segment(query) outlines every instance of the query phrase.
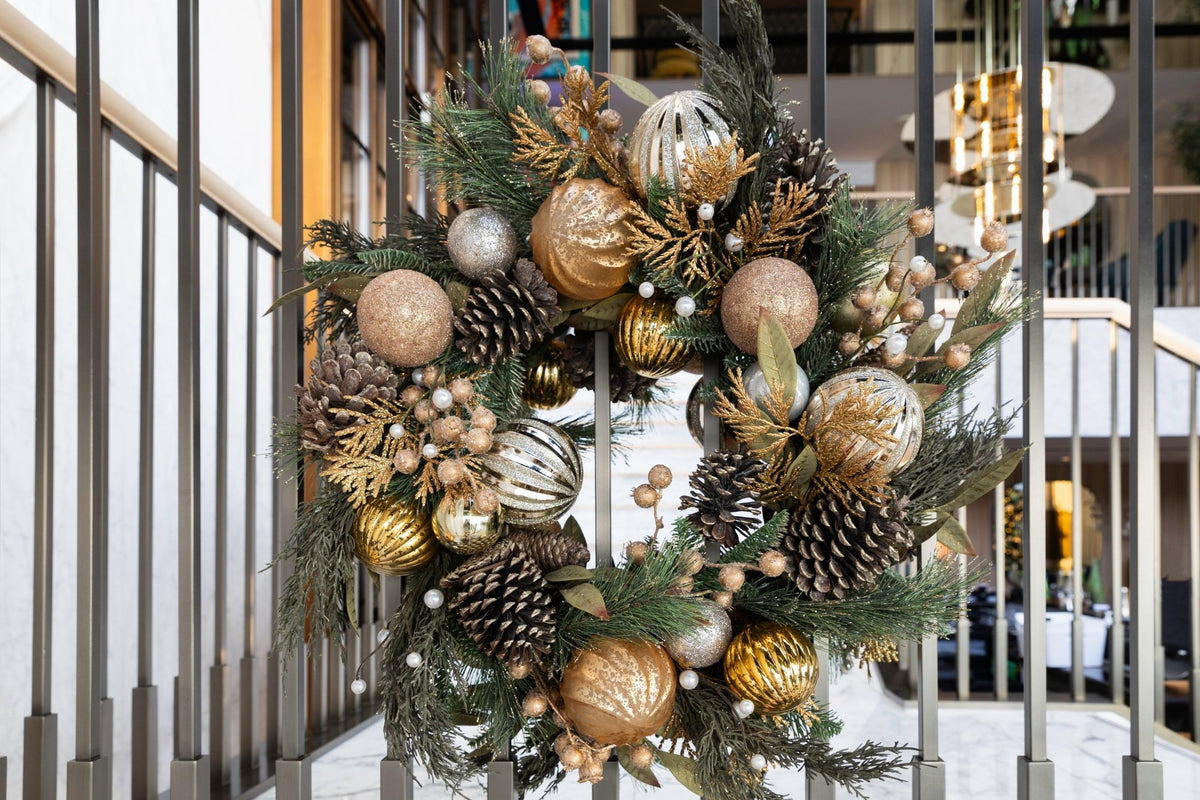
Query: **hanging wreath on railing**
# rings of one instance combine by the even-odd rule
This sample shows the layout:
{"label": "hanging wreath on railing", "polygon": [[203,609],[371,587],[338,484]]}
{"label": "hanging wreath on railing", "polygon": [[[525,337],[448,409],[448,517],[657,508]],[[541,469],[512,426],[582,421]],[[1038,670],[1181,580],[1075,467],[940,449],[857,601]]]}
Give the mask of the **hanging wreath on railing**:
{"label": "hanging wreath on railing", "polygon": [[[841,752],[827,744],[841,723],[812,699],[819,668],[813,641],[825,641],[835,663],[891,660],[896,641],[936,635],[954,618],[974,576],[936,562],[909,578],[890,569],[932,536],[957,553],[971,548],[953,512],[1003,481],[1021,457],[1002,448],[1008,419],[962,415],[957,398],[1027,308],[1009,286],[1010,257],[963,264],[941,279],[925,259],[895,260],[904,243],[933,231],[930,210],[855,204],[827,146],[793,127],[771,72],[772,56],[756,2],[726,0],[737,47],[726,51],[677,18],[705,67],[706,89],[656,98],[627,78],[597,81],[542,37],[528,38],[525,56],[537,66],[562,58],[561,105],[551,107],[549,85],[526,79],[527,59],[506,47],[486,50],[480,108],[449,87],[407,128],[406,151],[447,201],[472,206],[455,217],[404,218],[405,235],[370,241],[335,221],[313,226],[311,246],[322,258],[301,264],[310,284],[280,303],[320,290],[307,331],[322,349],[299,396],[296,420],[280,426],[277,457],[283,469],[308,468],[323,478],[281,554],[295,565],[281,596],[275,646],[287,653],[306,635],[328,636],[337,647],[357,625],[352,590],[358,560],[378,575],[406,575],[404,600],[388,619],[380,687],[390,757],[417,760],[455,789],[511,745],[521,794],[571,775],[595,783],[613,756],[635,778],[655,786],[658,766],[709,800],[777,797],[766,781],[772,767],[804,767],[860,795],[864,782],[898,774],[902,747],[869,743]],[[720,379],[695,390],[722,422],[723,444],[691,473],[681,515],[668,525],[658,511],[670,470],[652,467],[633,500],[650,511],[649,536],[628,546],[621,563],[590,568],[586,536],[569,512],[582,484],[580,450],[594,443],[591,420],[538,417],[595,384],[595,331],[610,331],[614,437],[635,433],[647,406],[659,400],[656,382],[702,356],[722,363]],[[924,307],[919,291],[945,281],[968,293],[952,325]],[[613,86],[648,106],[628,137],[607,101]],[[983,245],[994,256],[1007,247],[1002,228],[986,230]],[[463,750],[460,725],[480,725]]]}

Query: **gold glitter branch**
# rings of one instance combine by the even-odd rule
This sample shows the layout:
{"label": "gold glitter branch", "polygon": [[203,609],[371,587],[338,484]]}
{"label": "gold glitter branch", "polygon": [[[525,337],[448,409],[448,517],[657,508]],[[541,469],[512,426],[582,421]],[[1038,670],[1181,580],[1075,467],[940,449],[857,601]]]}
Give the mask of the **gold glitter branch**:
{"label": "gold glitter branch", "polygon": [[[729,371],[731,388],[729,397],[718,389],[718,399],[712,412],[727,425],[737,439],[748,447],[751,454],[769,462],[775,461],[784,451],[789,439],[798,432],[786,424],[781,424],[760,409],[749,396],[744,387],[740,368]],[[786,411],[781,419],[786,420]],[[782,406],[782,395],[778,401]]]}
{"label": "gold glitter branch", "polygon": [[[837,403],[829,406],[824,417],[816,424],[809,441],[817,457],[818,467],[813,479],[814,484],[831,491],[845,490],[868,502],[880,503],[889,475],[870,448],[861,446],[864,441],[876,446],[893,445],[899,440],[888,431],[892,428],[892,418],[898,411],[887,404],[882,396],[874,396],[872,380],[858,385]],[[808,430],[808,417],[806,412],[798,423],[801,430]]]}
{"label": "gold glitter branch", "polygon": [[686,209],[673,198],[668,198],[664,205],[666,215],[663,224],[656,220],[638,203],[630,201],[629,206],[633,234],[627,250],[638,257],[650,270],[662,274],[673,274],[682,266],[680,276],[687,284],[710,282],[720,269],[708,240],[709,229],[693,226]]}
{"label": "gold glitter branch", "polygon": [[747,259],[772,256],[793,260],[811,233],[811,227],[806,224],[819,212],[811,210],[816,199],[807,185],[799,186],[793,182],[777,181],[773,195],[769,214],[765,226],[760,209],[752,205],[735,224],[734,233],[744,241],[743,252]]}
{"label": "gold glitter branch", "polygon": [[754,171],[761,154],[755,153],[747,158],[742,148],[738,147],[737,136],[735,132],[729,139],[717,145],[699,150],[689,145],[685,152],[685,163],[681,178],[681,195],[686,205],[693,207],[706,203],[716,204],[727,196],[736,181]]}
{"label": "gold glitter branch", "polygon": [[551,182],[571,180],[587,163],[586,158],[580,158],[580,151],[568,144],[562,142],[551,133],[534,121],[522,107],[510,116],[515,132],[515,160],[526,164],[547,181]]}

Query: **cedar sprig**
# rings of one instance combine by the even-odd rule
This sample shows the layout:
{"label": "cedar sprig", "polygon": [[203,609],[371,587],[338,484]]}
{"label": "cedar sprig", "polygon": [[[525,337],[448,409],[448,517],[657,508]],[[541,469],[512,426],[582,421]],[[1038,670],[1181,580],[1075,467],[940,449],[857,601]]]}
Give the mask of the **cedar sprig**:
{"label": "cedar sprig", "polygon": [[685,206],[672,196],[662,203],[663,218],[661,222],[636,202],[629,202],[631,236],[627,250],[638,257],[652,281],[659,287],[672,280],[677,281],[690,293],[704,287],[722,272],[731,273],[732,268],[723,249],[714,249],[710,243],[712,228],[708,225],[694,224]]}
{"label": "cedar sprig", "polygon": [[588,162],[579,149],[561,140],[544,127],[535,122],[522,107],[511,116],[515,147],[513,158],[517,161],[525,164],[548,182],[567,182],[587,166]]}
{"label": "cedar sprig", "polygon": [[752,238],[745,240],[744,249],[749,251],[745,258],[756,258],[772,256],[795,261],[813,229],[807,223],[819,212],[812,210],[816,197],[807,186],[798,186],[794,183],[785,184],[778,180],[773,193],[766,226],[761,225],[761,214],[754,210],[758,223],[757,230],[739,225],[735,231],[740,237],[744,233]]}
{"label": "cedar sprig", "polygon": [[789,440],[798,431],[787,424],[789,404],[784,403],[782,387],[773,386],[767,405],[767,414],[763,412],[749,396],[744,386],[741,369],[737,368],[730,372],[728,392],[718,389],[713,413],[726,424],[737,439],[748,447],[751,454],[771,463],[783,453]]}
{"label": "cedar sprig", "polygon": [[[891,431],[893,418],[901,411],[888,405],[884,399],[873,392],[874,379],[852,387],[840,401],[827,407],[824,416],[817,422],[808,438],[817,458],[818,468],[812,479],[815,486],[828,493],[849,492],[869,503],[878,504],[881,499],[881,488],[887,484],[889,476],[870,448],[859,448],[859,443],[864,440],[881,448],[899,441]],[[799,430],[807,430],[809,418],[806,411],[798,424]]]}
{"label": "cedar sprig", "polygon": [[693,146],[688,146],[685,153],[685,163],[681,180],[681,197],[687,206],[696,207],[704,203],[716,204],[726,197],[734,183],[753,172],[760,156],[757,152],[747,157],[743,148],[738,146],[738,136],[735,131],[729,139],[714,146],[698,149]]}

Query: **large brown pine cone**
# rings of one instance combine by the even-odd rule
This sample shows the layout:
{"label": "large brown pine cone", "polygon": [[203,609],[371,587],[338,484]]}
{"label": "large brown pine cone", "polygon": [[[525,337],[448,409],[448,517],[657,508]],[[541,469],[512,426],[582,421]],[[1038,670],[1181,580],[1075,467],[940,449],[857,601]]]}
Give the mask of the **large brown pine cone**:
{"label": "large brown pine cone", "polygon": [[490,550],[467,561],[442,579],[441,585],[448,593],[447,607],[457,616],[466,632],[483,652],[504,662],[510,667],[523,666],[534,667],[549,653],[555,639],[556,620],[553,613],[552,600],[541,571],[535,562],[516,542],[505,540]]}
{"label": "large brown pine cone", "polygon": [[520,259],[513,268],[511,277],[499,272],[488,273],[468,295],[464,311],[454,324],[458,334],[456,344],[469,360],[481,366],[490,366],[519,353],[527,352],[549,333],[549,321],[558,311],[558,295],[531,260]]}
{"label": "large brown pine cone", "polygon": [[343,429],[362,423],[361,418],[351,415],[350,411],[363,412],[367,401],[395,400],[399,377],[393,368],[369,351],[360,340],[350,344],[341,339],[325,349],[310,365],[311,371],[306,385],[295,385],[294,391],[298,398],[297,420],[300,426],[303,446],[307,449],[325,452],[336,446],[336,434]]}
{"label": "large brown pine cone", "polygon": [[799,589],[813,600],[843,599],[855,590],[872,586],[880,573],[905,558],[914,543],[914,534],[903,521],[904,500],[887,502],[881,506],[872,505],[857,497],[823,494],[811,501],[801,512],[793,514],[778,549],[790,556],[789,573]]}
{"label": "large brown pine cone", "polygon": [[[577,388],[595,391],[595,333],[585,331],[568,335],[565,340],[566,347],[563,354],[564,364],[570,379]],[[657,383],[656,379],[641,376],[626,367],[617,355],[610,336],[610,402],[647,401],[650,392]]]}
{"label": "large brown pine cone", "polygon": [[693,492],[681,498],[680,509],[697,509],[687,518],[705,537],[726,547],[732,547],[757,521],[761,506],[750,487],[765,467],[765,463],[744,453],[718,450],[702,459],[688,479]]}

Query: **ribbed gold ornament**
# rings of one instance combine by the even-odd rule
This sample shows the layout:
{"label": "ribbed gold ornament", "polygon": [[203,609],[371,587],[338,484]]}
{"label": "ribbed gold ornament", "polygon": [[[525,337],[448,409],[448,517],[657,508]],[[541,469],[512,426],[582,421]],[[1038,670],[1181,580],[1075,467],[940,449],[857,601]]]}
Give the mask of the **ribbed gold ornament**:
{"label": "ribbed gold ornament", "polygon": [[630,199],[619,189],[601,179],[586,180],[577,178],[555,187],[532,219],[530,242],[535,262],[548,282],[562,295],[576,300],[598,300],[611,296],[627,282],[629,273],[637,259],[628,250],[631,229],[628,224]]}
{"label": "ribbed gold ornament", "polygon": [[571,381],[566,369],[562,353],[563,345],[557,341],[527,370],[522,396],[525,403],[535,409],[550,410],[560,407],[569,401],[576,392],[577,388]]}
{"label": "ribbed gold ornament", "polygon": [[809,639],[802,632],[773,622],[763,622],[752,625],[735,636],[726,651],[724,665],[727,684],[735,697],[753,702],[757,714],[774,715],[794,710],[808,701],[816,685],[819,669],[816,651]]}
{"label": "ribbed gold ornament", "polygon": [[502,528],[498,513],[484,514],[475,509],[472,499],[455,500],[446,495],[439,503],[432,520],[432,528],[437,541],[453,552],[465,555],[477,554],[489,548],[499,540]]}
{"label": "ribbed gold ornament", "polygon": [[578,651],[564,671],[561,686],[564,713],[574,725],[577,732],[592,739],[601,746],[634,744],[655,733],[667,722],[673,712],[676,674],[674,664],[664,648],[646,642],[621,640],[601,637],[593,640],[587,648]]}
{"label": "ribbed gold ornament", "polygon": [[582,487],[582,463],[576,445],[562,429],[541,420],[530,418],[510,421],[493,433],[493,449],[479,456],[479,480],[498,494],[502,521],[512,525],[531,526],[557,519],[573,505]]}
{"label": "ribbed gold ornament", "polygon": [[625,303],[618,316],[613,341],[617,354],[627,367],[640,375],[650,378],[664,377],[680,371],[688,362],[692,354],[683,342],[666,337],[666,333],[677,318],[673,303],[654,297],[648,299],[636,296]]}
{"label": "ribbed gold ornament", "polygon": [[370,501],[358,509],[354,527],[355,555],[372,571],[382,575],[394,576],[410,574],[427,565],[437,552],[438,542],[434,536],[429,515],[421,511],[418,507],[392,501],[385,498],[378,498]]}

